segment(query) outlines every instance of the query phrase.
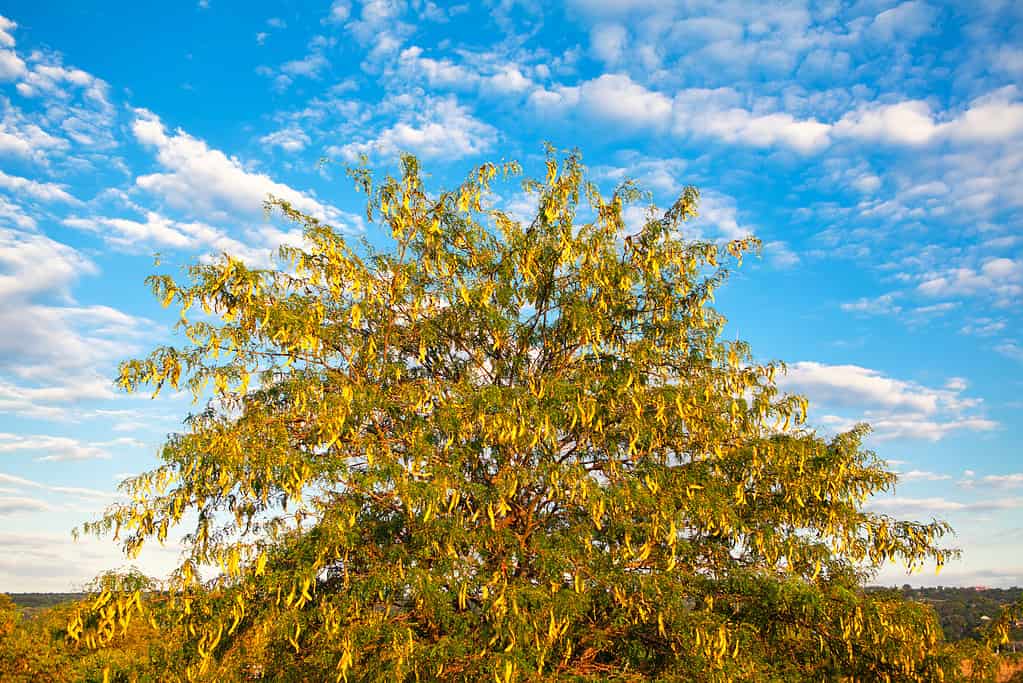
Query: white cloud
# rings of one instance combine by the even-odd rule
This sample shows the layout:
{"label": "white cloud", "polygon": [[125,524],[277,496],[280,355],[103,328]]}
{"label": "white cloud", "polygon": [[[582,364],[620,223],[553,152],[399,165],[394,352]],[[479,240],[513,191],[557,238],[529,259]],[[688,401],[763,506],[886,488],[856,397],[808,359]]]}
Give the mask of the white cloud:
{"label": "white cloud", "polygon": [[461,92],[477,90],[484,96],[505,98],[523,94],[535,87],[533,81],[523,71],[523,67],[514,63],[495,60],[493,55],[475,56],[476,62],[464,55],[461,63],[448,58],[435,58],[424,56],[424,50],[418,46],[411,46],[401,51],[393,68],[386,71],[387,76],[397,87],[402,88],[408,84],[425,82],[430,88]]}
{"label": "white cloud", "polygon": [[0,496],[0,516],[21,513],[37,513],[53,510],[52,506],[40,500],[25,497],[11,496]]}
{"label": "white cloud", "polygon": [[[810,152],[828,145],[830,125],[813,119],[799,119],[785,112],[755,113],[739,105],[736,92],[725,88],[713,91],[692,89],[680,92],[674,99],[674,129],[676,134],[715,137],[726,142],[750,145],[755,147],[786,146],[800,152]],[[729,102],[737,103],[729,107]]]}
{"label": "white cloud", "polygon": [[882,184],[881,178],[871,173],[858,175],[852,182],[853,187],[864,193],[872,193],[881,188]]}
{"label": "white cloud", "polygon": [[328,19],[330,21],[340,23],[345,21],[349,18],[351,11],[351,4],[349,0],[334,0],[330,8]]}
{"label": "white cloud", "polygon": [[318,78],[320,74],[329,64],[328,60],[321,53],[312,53],[301,59],[286,62],[280,66],[280,71],[289,76],[295,77]]}
{"label": "white cloud", "polygon": [[856,418],[834,415],[823,415],[818,421],[833,432],[850,430],[855,424],[867,422],[873,430],[872,438],[879,442],[898,440],[919,440],[937,442],[956,432],[985,432],[997,429],[1000,425],[995,421],[979,417],[936,417],[932,419],[920,414],[877,411],[869,411]]}
{"label": "white cloud", "polygon": [[744,107],[739,93],[729,88],[681,90],[673,97],[646,87],[624,74],[606,74],[574,86],[556,86],[550,89],[539,88],[530,93],[530,104],[542,114],[564,116],[572,112],[592,120],[633,129],[642,129],[654,132],[670,131],[680,137],[713,137],[727,142],[760,147],[780,145],[802,152],[809,152],[828,145],[830,125],[813,119],[800,119],[783,112],[755,113]]}
{"label": "white cloud", "polygon": [[584,118],[613,124],[631,129],[648,128],[659,130],[667,129],[672,120],[672,100],[662,93],[650,90],[623,74],[604,74],[596,78],[586,81],[576,86],[557,86],[553,90],[537,89],[530,94],[530,103],[542,112],[563,116],[575,111]]}
{"label": "white cloud", "polygon": [[26,435],[0,432],[0,455],[8,455],[26,452],[35,454],[38,461],[56,461],[110,459],[111,455],[109,449],[113,447],[141,446],[141,442],[131,439],[121,439],[105,442],[84,443],[75,438],[46,435]]}
{"label": "white cloud", "polygon": [[608,64],[614,65],[620,60],[627,45],[628,33],[624,26],[618,23],[603,23],[593,27],[590,32],[590,50],[599,59]]}
{"label": "white cloud", "polygon": [[687,169],[687,162],[681,159],[638,158],[630,161],[625,166],[605,167],[599,167],[593,170],[601,177],[617,182],[621,182],[627,178],[631,178],[637,181],[643,189],[668,194],[673,201],[684,188],[683,172]]}
{"label": "white cloud", "polygon": [[1023,362],[1023,346],[1013,340],[1008,340],[999,344],[994,348],[997,352],[1011,359],[1018,361]]}
{"label": "white cloud", "polygon": [[287,152],[297,152],[303,150],[310,142],[310,137],[303,131],[299,128],[292,126],[266,135],[260,138],[260,142],[271,147],[279,147]]}
{"label": "white cloud", "polygon": [[815,362],[804,361],[791,364],[782,382],[787,388],[804,392],[829,405],[860,406],[883,406],[888,408],[909,409],[927,414],[934,414],[944,402],[957,401],[955,393],[931,389],[909,382],[885,376],[881,372],[854,365],[827,365]]}
{"label": "white cloud", "polygon": [[1018,90],[1012,85],[974,100],[965,111],[956,116],[946,116],[944,121],[933,114],[929,103],[919,100],[912,100],[891,104],[866,106],[846,114],[834,126],[834,134],[859,139],[917,146],[945,139],[959,142],[994,143],[1012,139],[1023,133],[1023,102],[1016,101]]}
{"label": "white cloud", "polygon": [[[15,80],[24,76],[27,72],[26,63],[11,49],[0,49],[0,81],[7,80]],[[0,48],[14,48],[15,40],[12,33],[18,26],[15,22],[5,17],[0,14]]]}
{"label": "white cloud", "polygon": [[895,104],[863,108],[847,114],[836,124],[834,129],[836,134],[855,138],[905,144],[923,144],[932,140],[937,133],[938,128],[932,117],[929,105],[922,101],[907,101]]}
{"label": "white cloud", "polygon": [[966,503],[939,497],[917,498],[893,496],[888,498],[880,498],[870,501],[869,507],[876,510],[893,510],[905,513],[926,514],[938,515],[949,512],[968,512],[1006,510],[1011,510],[1023,507],[1023,498],[1017,497],[1012,497]]}
{"label": "white cloud", "polygon": [[1014,488],[1023,486],[1023,473],[1014,473],[1003,475],[987,475],[979,479],[981,483],[1000,488]]}
{"label": "white cloud", "polygon": [[512,95],[524,93],[533,87],[533,82],[523,74],[516,65],[505,65],[492,75],[484,79],[482,83],[483,91],[500,95]]}
{"label": "white cloud", "polygon": [[[697,217],[683,228],[683,232],[693,228],[700,230],[706,225],[712,226],[711,236],[721,240],[729,240],[740,239],[756,232],[754,227],[740,224],[738,217],[738,210],[734,198],[715,191],[706,191],[701,193],[700,200],[697,210]],[[703,235],[690,235],[698,238]]]}
{"label": "white cloud", "polygon": [[996,319],[988,317],[981,317],[965,324],[960,330],[960,333],[978,336],[992,336],[1004,330],[1007,326],[1006,320]]}
{"label": "white cloud", "polygon": [[1000,475],[988,475],[978,478],[973,470],[965,470],[963,479],[957,482],[959,486],[969,489],[975,488],[979,486],[1002,489],[1009,489],[1023,487],[1023,472]]}
{"label": "white cloud", "polygon": [[771,263],[780,268],[789,268],[799,264],[801,260],[798,254],[790,248],[786,242],[774,240],[764,243],[763,248],[764,253]]}
{"label": "white cloud", "polygon": [[[345,22],[345,27],[361,46],[368,48],[367,64],[372,65],[397,53],[401,48],[406,37],[415,31],[415,26],[401,20],[406,8],[405,3],[401,0],[363,0],[358,18]],[[334,5],[329,19],[334,17],[338,5]]]}
{"label": "white cloud", "polygon": [[[101,572],[124,565],[126,560],[120,544],[107,537],[98,539],[88,535],[74,541],[69,533],[54,534],[1,532],[0,545],[11,551],[0,556],[0,582],[9,591],[77,591]],[[162,545],[154,543],[144,547],[140,556],[131,562],[147,575],[162,579],[177,565],[177,560],[184,547],[175,541]],[[100,512],[93,506],[83,509],[78,507],[76,516]],[[28,519],[39,520],[39,513],[54,510],[50,505],[50,509],[38,508]],[[67,517],[67,506],[63,506],[63,517]]]}
{"label": "white cloud", "polygon": [[14,156],[35,161],[39,163],[45,163],[50,152],[67,150],[70,146],[67,140],[50,134],[35,123],[30,123],[22,113],[0,97],[0,104],[4,104],[4,114],[0,124],[0,155]]}
{"label": "white cloud", "polygon": [[381,131],[375,138],[328,149],[329,153],[339,155],[346,160],[353,161],[363,154],[375,157],[393,157],[403,151],[412,152],[424,158],[436,158],[457,159],[482,153],[490,149],[497,140],[497,131],[491,126],[475,118],[468,108],[461,105],[452,97],[426,102],[422,111],[407,113],[407,120],[400,121]]}
{"label": "white cloud", "polygon": [[0,196],[0,227],[14,227],[23,230],[34,230],[37,226],[35,219],[26,213],[23,207]]}
{"label": "white cloud", "polygon": [[[606,74],[576,84],[534,88],[528,101],[542,115],[563,117],[573,115],[600,122],[657,132],[668,130],[680,137],[712,137],[728,143],[761,147],[780,146],[807,153],[825,148],[836,138],[901,145],[919,146],[945,140],[964,143],[992,143],[1014,139],[1023,132],[1023,103],[1015,86],[1008,86],[974,99],[960,114],[947,113],[933,114],[930,103],[920,100],[908,100],[894,103],[863,105],[844,114],[834,123],[778,110],[778,101],[744,95],[730,87],[680,89],[673,96],[651,89],[624,73]],[[854,186],[866,193],[877,191],[882,181],[872,174],[856,179]],[[464,69],[455,63],[447,63],[448,70]]]}
{"label": "white cloud", "polygon": [[917,290],[922,294],[933,297],[970,296],[980,294],[993,297],[1007,306],[1023,297],[1023,260],[1014,260],[1006,258],[992,258],[985,261],[977,268],[962,267],[922,274]]}
{"label": "white cloud", "polygon": [[926,33],[932,30],[937,14],[935,10],[926,3],[918,0],[910,0],[890,9],[885,10],[876,15],[867,31],[874,37],[883,41],[891,41],[898,38],[912,38]]}
{"label": "white cloud", "polygon": [[95,273],[96,269],[93,263],[74,249],[42,235],[0,229],[0,301],[7,305],[14,299],[46,292],[51,292],[67,297],[68,285],[80,275]]}
{"label": "white cloud", "polygon": [[170,204],[182,209],[221,216],[223,211],[239,211],[248,215],[259,214],[267,197],[271,195],[288,201],[297,209],[322,220],[329,221],[339,228],[351,227],[350,218],[334,207],[319,201],[311,195],[274,181],[266,174],[247,171],[238,159],[226,155],[180,129],[169,134],[156,114],[138,108],[132,129],[137,141],[156,149],[157,161],[167,172],[139,176],[135,181],[138,186],[157,195]]}
{"label": "white cloud", "polygon": [[919,470],[909,470],[911,471],[897,473],[900,481],[942,481],[952,479],[949,475]]}
{"label": "white cloud", "polygon": [[78,229],[94,232],[102,236],[104,240],[110,243],[123,246],[150,245],[184,248],[195,246],[195,240],[180,230],[174,222],[154,212],[148,212],[145,223],[126,219],[112,218],[87,218],[69,217],[63,221],[64,225]]}
{"label": "white cloud", "polygon": [[884,294],[873,298],[864,297],[852,302],[841,303],[840,307],[843,311],[868,315],[894,315],[902,312],[902,307],[894,301],[900,295],[896,292]]}
{"label": "white cloud", "polygon": [[481,78],[478,72],[446,58],[438,59],[423,56],[423,48],[416,46],[410,46],[399,53],[397,64],[397,69],[400,77],[407,80],[422,79],[432,88],[463,90],[475,87]]}
{"label": "white cloud", "polygon": [[15,38],[10,34],[17,28],[18,24],[12,20],[0,14],[0,46],[7,47],[13,47],[15,44]]}
{"label": "white cloud", "polygon": [[223,230],[202,222],[173,220],[151,210],[146,213],[144,222],[130,219],[105,217],[70,217],[63,220],[65,226],[98,234],[106,243],[135,252],[165,247],[182,250],[210,249],[212,256],[226,253],[255,267],[268,267],[271,263],[273,254],[279,246],[285,242],[300,246],[302,242],[301,231],[285,232],[254,228],[247,229],[244,241],[228,236]]}
{"label": "white cloud", "polygon": [[0,329],[17,330],[17,334],[0,334],[0,413],[61,420],[67,416],[64,406],[88,399],[109,399],[115,396],[111,382],[100,374],[101,368],[130,351],[147,322],[107,306],[79,306],[71,298],[70,286],[80,277],[98,272],[93,262],[74,249],[40,234],[0,229]]}
{"label": "white cloud", "polygon": [[44,201],[59,201],[69,203],[81,203],[61,186],[54,183],[42,182],[10,175],[0,171],[0,188],[26,194]]}
{"label": "white cloud", "polygon": [[12,50],[0,50],[0,81],[13,81],[23,77],[27,74],[27,68],[25,62]]}
{"label": "white cloud", "polygon": [[998,423],[975,413],[981,406],[982,400],[964,396],[964,383],[954,383],[941,388],[928,387],[912,382],[889,377],[878,371],[854,365],[831,365],[804,361],[789,365],[787,373],[778,380],[785,390],[807,395],[812,405],[821,406],[823,410],[841,411],[841,414],[822,414],[818,421],[833,431],[846,430],[859,422],[868,422],[872,426],[876,440],[913,439],[937,441],[957,431],[990,431],[998,428]]}
{"label": "white cloud", "polygon": [[84,401],[112,399],[116,396],[113,390],[112,382],[94,374],[77,374],[69,376],[60,376],[55,372],[49,379],[49,385],[38,387],[23,386],[0,380],[0,411],[7,414],[44,420],[67,421],[70,417],[66,406]]}

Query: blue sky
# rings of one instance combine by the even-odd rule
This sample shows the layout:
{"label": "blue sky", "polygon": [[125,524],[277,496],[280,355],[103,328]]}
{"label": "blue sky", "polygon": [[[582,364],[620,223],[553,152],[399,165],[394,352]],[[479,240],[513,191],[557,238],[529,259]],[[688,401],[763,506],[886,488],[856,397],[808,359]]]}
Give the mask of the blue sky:
{"label": "blue sky", "polygon": [[[265,219],[261,201],[270,192],[344,230],[379,241],[340,165],[365,153],[378,169],[392,168],[400,150],[419,154],[436,186],[453,183],[479,161],[513,158],[537,172],[545,139],[562,148],[579,147],[593,176],[607,189],[626,176],[638,179],[666,206],[685,183],[700,186],[704,204],[689,234],[714,240],[756,233],[765,243],[763,258],[747,262],[718,299],[730,332],[750,341],[759,357],[789,362],[785,387],[810,397],[813,422],[827,433],[865,419],[876,427],[869,444],[903,476],[896,491],[869,503],[878,510],[916,519],[943,518],[952,523],[965,556],[938,575],[885,569],[881,583],[1023,585],[1023,464],[1020,460],[1023,353],[1023,5],[1011,2],[934,3],[927,0],[802,3],[571,0],[562,6],[528,0],[454,4],[393,0],[263,3],[12,2],[0,23],[0,590],[64,590],[123,562],[112,540],[71,542],[69,530],[113,501],[118,479],[153,467],[160,442],[192,407],[185,397],[138,398],[121,395],[111,386],[117,362],[169,339],[172,320],[141,284],[159,251],[164,272],[224,250],[261,265],[278,244],[301,239],[292,227]],[[177,557],[174,544],[144,552],[141,567],[159,574]],[[525,212],[524,196],[509,184],[506,207]]]}

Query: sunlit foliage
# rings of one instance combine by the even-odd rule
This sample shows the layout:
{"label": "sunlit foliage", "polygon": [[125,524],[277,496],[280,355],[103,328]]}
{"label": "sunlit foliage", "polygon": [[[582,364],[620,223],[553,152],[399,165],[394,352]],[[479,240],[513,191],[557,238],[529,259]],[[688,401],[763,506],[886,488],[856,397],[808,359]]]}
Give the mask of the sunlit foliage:
{"label": "sunlit foliage", "polygon": [[646,197],[629,182],[605,197],[585,177],[579,156],[548,154],[546,178],[522,183],[537,209],[527,222],[501,210],[509,196],[498,193],[518,166],[484,164],[454,191],[430,194],[414,157],[403,158],[399,177],[376,178],[360,167],[350,174],[368,197],[367,220],[394,239],[386,252],[358,243],[278,199],[267,208],[304,227],[305,245],[283,247],[279,268],[257,271],[230,257],[191,266],[185,279],[156,275],[149,280],[162,304],[179,309],[186,343],[122,364],[119,384],[127,391],[185,388],[212,401],[163,446],[161,467],[125,483],[130,499],[85,529],[118,536],[130,556],[188,522],[187,554],[153,607],[139,589],[106,591],[70,618],[70,640],[98,647],[113,644],[131,618],[149,620],[176,643],[150,665],[162,680],[555,680],[852,681],[939,680],[954,673],[933,611],[887,594],[865,594],[858,588],[871,569],[892,559],[917,568],[955,555],[938,543],[947,525],[901,521],[863,510],[864,500],[896,483],[884,463],[861,445],[866,427],[827,440],[808,428],[806,400],[779,392],[774,379],[784,366],[757,361],[745,343],[722,339],[724,318],[710,306],[728,268],[759,245],[753,237],[722,245],[687,239],[686,222],[697,214],[698,192],[688,187],[668,210],[651,209],[643,226],[626,226],[622,210]]}

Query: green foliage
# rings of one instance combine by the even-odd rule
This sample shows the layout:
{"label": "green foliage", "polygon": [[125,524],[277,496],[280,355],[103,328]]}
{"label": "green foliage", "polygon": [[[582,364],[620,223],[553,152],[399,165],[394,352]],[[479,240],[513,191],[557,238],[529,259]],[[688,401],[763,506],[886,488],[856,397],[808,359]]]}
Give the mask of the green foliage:
{"label": "green foliage", "polygon": [[645,196],[629,182],[602,197],[574,154],[560,160],[549,154],[546,178],[522,184],[536,202],[536,217],[524,224],[501,211],[490,184],[518,167],[482,165],[455,191],[429,195],[414,157],[404,157],[401,177],[378,180],[363,168],[351,174],[368,196],[367,218],[387,230],[396,244],[387,253],[351,244],[340,233],[277,199],[268,208],[303,226],[307,246],[283,248],[280,268],[256,271],[229,257],[192,266],[183,282],[162,274],[149,279],[157,298],[179,309],[186,347],[164,347],[121,366],[120,384],[127,391],[186,387],[200,397],[211,383],[215,398],[164,446],[160,468],[125,483],[131,499],[85,529],[122,536],[129,556],[192,516],[187,555],[160,596],[146,602],[144,589],[107,590],[69,619],[71,641],[109,648],[137,612],[165,631],[164,648],[147,665],[162,680],[750,680],[939,680],[958,671],[931,610],[889,594],[864,594],[858,587],[872,569],[892,559],[914,567],[955,556],[937,543],[948,526],[898,520],[862,509],[864,499],[895,484],[895,477],[862,443],[865,426],[827,440],[806,426],[807,401],[777,390],[778,363],[757,363],[745,343],[721,339],[724,318],[710,305],[731,264],[758,245],[753,237],[721,245],[685,239],[685,222],[697,213],[698,192],[688,187],[666,212],[651,208],[643,228],[628,235],[622,209]]}
{"label": "green foliage", "polygon": [[[903,598],[923,602],[931,606],[938,615],[945,637],[949,641],[957,641],[969,638],[977,640],[983,638],[986,620],[994,621],[999,618],[1005,608],[1023,599],[1023,588],[1009,588],[1005,589],[964,587],[923,587],[914,589],[907,585],[902,588],[900,592]],[[1010,641],[1023,641],[1023,627],[1009,628],[1007,635]]]}
{"label": "green foliage", "polygon": [[68,636],[67,624],[80,613],[82,606],[71,602],[63,602],[28,617],[20,613],[8,596],[0,594],[0,679],[6,683],[107,683],[113,681],[159,681],[161,677],[150,670],[150,654],[161,648],[160,633],[145,621],[136,619],[121,631],[116,643],[100,650],[75,644]]}

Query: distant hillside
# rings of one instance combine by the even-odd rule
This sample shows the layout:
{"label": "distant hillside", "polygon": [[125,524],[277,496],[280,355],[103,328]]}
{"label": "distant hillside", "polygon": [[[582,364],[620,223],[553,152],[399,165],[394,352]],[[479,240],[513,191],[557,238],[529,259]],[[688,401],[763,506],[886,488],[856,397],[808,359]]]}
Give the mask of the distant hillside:
{"label": "distant hillside", "polygon": [[[978,637],[980,627],[985,621],[984,617],[993,618],[998,616],[1001,606],[1014,603],[1023,597],[1023,588],[1015,587],[1007,589],[960,587],[912,588],[906,585],[898,589],[871,588],[867,590],[895,590],[908,599],[924,602],[932,606],[938,615],[947,640],[954,641]],[[1013,641],[1023,640],[1023,629],[1017,628],[1010,636]]]}
{"label": "distant hillside", "polygon": [[[867,590],[894,590],[908,599],[924,602],[932,606],[937,613],[947,640],[954,641],[977,637],[985,617],[993,618],[997,616],[1001,606],[1016,602],[1023,597],[1023,588],[1017,587],[1005,589],[962,587],[912,588],[907,585],[900,588],[871,587]],[[11,600],[30,616],[55,605],[81,598],[84,593],[10,593]],[[1018,628],[1010,635],[1013,641],[1023,641],[1023,628]]]}
{"label": "distant hillside", "polygon": [[23,612],[27,616],[33,616],[38,613],[53,606],[63,603],[73,601],[81,598],[86,594],[82,593],[8,593],[12,600]]}

